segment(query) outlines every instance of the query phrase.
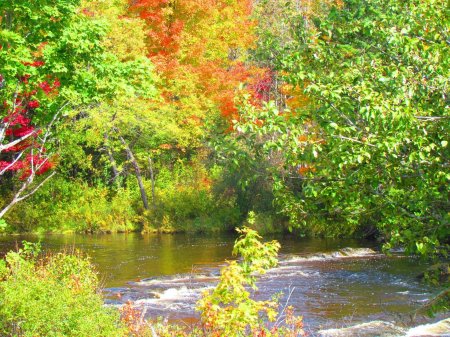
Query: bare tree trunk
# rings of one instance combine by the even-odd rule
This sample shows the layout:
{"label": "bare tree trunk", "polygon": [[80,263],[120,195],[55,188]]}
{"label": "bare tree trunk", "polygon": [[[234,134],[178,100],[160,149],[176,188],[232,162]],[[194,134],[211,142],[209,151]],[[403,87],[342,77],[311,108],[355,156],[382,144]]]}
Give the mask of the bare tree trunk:
{"label": "bare tree trunk", "polygon": [[120,174],[119,170],[118,170],[116,162],[110,147],[108,146],[107,142],[109,138],[107,133],[104,133],[105,144],[105,148],[111,165],[113,172],[113,176],[111,180],[112,183],[114,184],[117,180]]}
{"label": "bare tree trunk", "polygon": [[143,204],[144,208],[147,210],[149,209],[148,200],[147,196],[143,183],[141,171],[137,162],[131,150],[126,142],[122,136],[119,136],[119,139],[125,148],[126,153],[134,168],[140,191],[141,197]]}
{"label": "bare tree trunk", "polygon": [[115,183],[120,174],[117,168],[116,162],[112,153],[111,149],[108,146],[106,150],[108,155],[108,156],[113,172],[112,183]]}
{"label": "bare tree trunk", "polygon": [[151,180],[152,198],[152,205],[154,210],[156,210],[156,204],[155,185],[155,181],[153,167],[153,162],[151,157],[150,156],[148,157],[150,176]]}

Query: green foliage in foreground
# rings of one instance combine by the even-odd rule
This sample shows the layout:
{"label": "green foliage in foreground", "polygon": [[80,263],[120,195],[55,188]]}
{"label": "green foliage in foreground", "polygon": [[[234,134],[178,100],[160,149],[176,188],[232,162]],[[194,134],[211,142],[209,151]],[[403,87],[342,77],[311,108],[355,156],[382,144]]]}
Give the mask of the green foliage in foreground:
{"label": "green foliage in foreground", "polygon": [[248,228],[240,229],[241,236],[234,245],[233,254],[241,257],[242,261],[233,261],[221,270],[221,275],[219,283],[213,291],[205,293],[198,303],[197,309],[202,312],[202,320],[206,327],[225,336],[232,334],[245,336],[247,332],[259,329],[262,323],[261,316],[266,315],[269,321],[274,321],[277,315],[277,300],[261,301],[256,301],[251,298],[251,293],[246,287],[250,287],[256,290],[255,275],[263,274],[270,268],[277,265],[277,255],[280,245],[275,241],[264,244],[260,242],[261,237],[255,231]]}
{"label": "green foliage in foreground", "polygon": [[57,337],[89,337],[124,336],[124,331],[119,321],[119,314],[115,310],[103,307],[103,298],[99,293],[98,279],[89,260],[77,254],[71,254],[61,253],[37,259],[38,247],[31,244],[25,244],[25,247],[17,252],[9,252],[5,259],[0,261],[0,335],[28,337],[40,336]]}

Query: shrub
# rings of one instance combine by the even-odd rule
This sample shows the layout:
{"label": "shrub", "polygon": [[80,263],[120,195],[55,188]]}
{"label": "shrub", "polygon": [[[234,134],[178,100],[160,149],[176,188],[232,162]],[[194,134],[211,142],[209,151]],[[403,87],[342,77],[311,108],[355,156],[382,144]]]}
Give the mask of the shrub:
{"label": "shrub", "polygon": [[[196,160],[185,163],[181,162],[176,164],[172,170],[165,168],[161,169],[156,180],[156,209],[151,212],[150,216],[158,227],[160,231],[167,232],[180,231],[199,232],[231,230],[241,221],[241,215],[236,203],[236,199],[233,194],[216,191],[214,187],[220,175],[215,168],[209,170]],[[151,188],[149,184],[147,191]]]}
{"label": "shrub", "polygon": [[119,320],[118,312],[111,308],[104,307],[102,298],[99,292],[98,280],[89,259],[82,256],[78,253],[72,254],[63,253],[37,258],[36,246],[27,243],[19,252],[9,252],[0,264],[0,335],[28,337],[40,336],[53,337],[71,336],[76,337],[106,337],[125,336],[125,330]]}
{"label": "shrub", "polygon": [[246,227],[237,230],[241,233],[233,248],[233,254],[241,258],[237,261],[231,261],[222,269],[218,285],[211,291],[206,291],[198,303],[197,308],[201,313],[202,326],[207,336],[300,336],[304,334],[302,327],[302,317],[295,317],[291,307],[283,309],[282,313],[286,313],[286,322],[292,326],[279,327],[276,323],[270,329],[266,324],[275,321],[278,315],[279,303],[277,294],[271,300],[263,301],[258,301],[252,298],[252,290],[257,291],[256,276],[263,274],[269,269],[277,265],[277,254],[280,247],[279,243],[275,241],[264,243],[260,242],[261,238],[255,230]]}

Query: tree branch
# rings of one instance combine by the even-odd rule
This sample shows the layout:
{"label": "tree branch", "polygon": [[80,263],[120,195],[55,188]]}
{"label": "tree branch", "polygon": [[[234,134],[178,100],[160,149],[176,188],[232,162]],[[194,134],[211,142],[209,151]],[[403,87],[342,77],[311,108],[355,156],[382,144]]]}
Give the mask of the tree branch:
{"label": "tree branch", "polygon": [[32,195],[40,188],[51,178],[56,174],[56,171],[54,171],[48,176],[33,189],[32,191],[25,195],[17,199],[17,202],[21,201],[31,196]]}
{"label": "tree branch", "polygon": [[39,130],[37,128],[29,133],[9,143],[0,145],[0,153],[16,145],[25,140],[34,134]]}
{"label": "tree branch", "polygon": [[337,138],[354,142],[358,143],[372,147],[376,147],[375,145],[367,142],[363,142],[356,139],[347,137],[340,135],[335,135],[337,136],[332,136],[336,138]]}
{"label": "tree branch", "polygon": [[424,121],[436,121],[444,119],[449,119],[450,117],[450,116],[414,116],[416,119]]}
{"label": "tree branch", "polygon": [[8,170],[13,167],[16,162],[21,158],[24,153],[24,151],[23,151],[21,152],[20,152],[12,162],[2,170],[0,172],[0,176],[2,175]]}

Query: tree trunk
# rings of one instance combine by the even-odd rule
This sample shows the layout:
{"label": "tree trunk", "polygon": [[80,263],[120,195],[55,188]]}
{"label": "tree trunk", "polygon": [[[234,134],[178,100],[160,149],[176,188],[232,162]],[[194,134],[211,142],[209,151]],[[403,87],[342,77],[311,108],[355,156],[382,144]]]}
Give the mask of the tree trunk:
{"label": "tree trunk", "polygon": [[141,197],[143,204],[144,208],[147,210],[149,209],[148,200],[143,183],[141,171],[135,158],[131,150],[126,142],[122,136],[119,136],[119,138],[124,147],[128,157],[130,160],[134,168],[140,191]]}
{"label": "tree trunk", "polygon": [[152,197],[152,205],[154,210],[156,210],[156,205],[155,186],[155,180],[154,175],[152,158],[149,155],[148,159],[149,163],[149,168],[151,181]]}
{"label": "tree trunk", "polygon": [[107,134],[108,133],[104,133],[105,144],[105,148],[110,162],[113,173],[113,176],[111,180],[112,184],[119,180],[117,180],[120,174],[119,170],[118,170],[116,162],[110,147],[107,144],[107,142],[109,138]]}

